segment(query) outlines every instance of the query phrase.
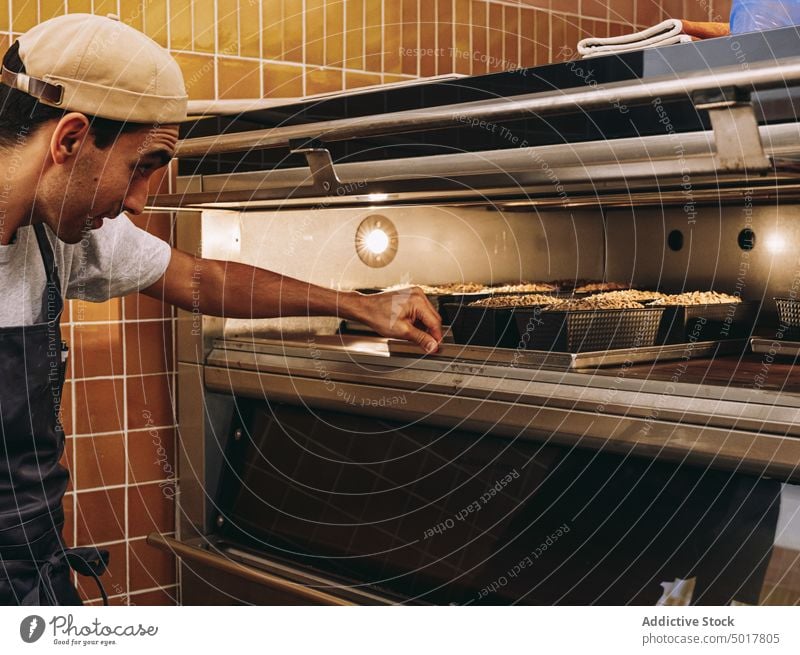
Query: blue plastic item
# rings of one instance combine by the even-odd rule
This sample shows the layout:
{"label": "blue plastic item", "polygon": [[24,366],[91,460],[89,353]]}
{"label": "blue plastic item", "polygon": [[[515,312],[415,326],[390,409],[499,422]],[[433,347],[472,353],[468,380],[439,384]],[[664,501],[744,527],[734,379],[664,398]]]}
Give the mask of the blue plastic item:
{"label": "blue plastic item", "polygon": [[800,24],[800,0],[733,0],[730,20],[731,34],[738,34],[748,32],[759,31]]}

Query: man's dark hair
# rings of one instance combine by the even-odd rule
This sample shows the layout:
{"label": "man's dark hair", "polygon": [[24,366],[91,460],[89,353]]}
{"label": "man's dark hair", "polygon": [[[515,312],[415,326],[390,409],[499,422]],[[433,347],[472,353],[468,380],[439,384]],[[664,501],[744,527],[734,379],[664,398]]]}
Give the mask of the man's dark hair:
{"label": "man's dark hair", "polygon": [[[70,111],[43,104],[34,97],[0,83],[0,147],[12,146],[20,134],[32,134],[43,124],[51,120],[57,120]],[[90,122],[90,132],[97,147],[103,149],[112,144],[120,134],[141,129],[145,124],[118,121],[87,115]],[[25,67],[19,56],[19,42],[15,41],[3,57],[3,66],[12,72],[25,73]]]}

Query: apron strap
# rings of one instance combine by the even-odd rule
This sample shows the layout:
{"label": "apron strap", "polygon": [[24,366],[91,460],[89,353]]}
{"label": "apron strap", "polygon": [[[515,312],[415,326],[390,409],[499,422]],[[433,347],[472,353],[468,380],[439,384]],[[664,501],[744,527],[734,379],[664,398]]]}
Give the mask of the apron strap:
{"label": "apron strap", "polygon": [[109,551],[98,549],[94,547],[80,547],[60,550],[51,556],[39,569],[39,581],[22,600],[22,606],[58,605],[57,595],[52,583],[56,575],[63,573],[65,566],[81,575],[93,577],[102,597],[104,605],[108,606],[108,596],[99,578],[105,571],[109,560]]}
{"label": "apron strap", "polygon": [[[55,321],[60,313],[62,303],[61,298],[60,278],[53,251],[43,223],[38,223],[33,226],[44,267],[46,278],[46,288],[42,298],[41,316],[43,321],[50,322]],[[48,302],[49,297],[57,301],[53,303]]]}

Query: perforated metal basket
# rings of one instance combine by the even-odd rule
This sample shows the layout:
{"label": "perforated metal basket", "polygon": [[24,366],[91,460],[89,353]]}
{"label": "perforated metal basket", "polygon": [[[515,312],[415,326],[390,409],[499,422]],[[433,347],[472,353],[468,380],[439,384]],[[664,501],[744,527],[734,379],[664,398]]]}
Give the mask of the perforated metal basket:
{"label": "perforated metal basket", "polygon": [[517,309],[515,313],[519,335],[518,342],[528,349],[539,350],[552,350],[562,352],[582,352],[650,346],[656,342],[664,307],[565,311],[554,310],[544,311]]}
{"label": "perforated metal basket", "polygon": [[779,322],[781,326],[785,326],[784,337],[791,340],[800,340],[800,299],[786,298],[782,298],[776,297],[775,300],[778,312]]}

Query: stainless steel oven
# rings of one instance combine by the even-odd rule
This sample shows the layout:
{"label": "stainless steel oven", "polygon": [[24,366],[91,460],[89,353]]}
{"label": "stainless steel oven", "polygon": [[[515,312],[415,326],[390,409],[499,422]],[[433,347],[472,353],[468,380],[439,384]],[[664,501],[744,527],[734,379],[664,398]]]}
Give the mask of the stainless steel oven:
{"label": "stainless steel oven", "polygon": [[[525,280],[611,280],[671,292],[714,289],[751,301],[757,313],[745,332],[730,338],[723,327],[670,346],[575,354],[446,344],[439,356],[427,357],[330,319],[224,320],[182,312],[178,329],[180,447],[178,537],[151,536],[151,541],[180,555],[183,603],[460,604],[617,604],[769,602],[769,567],[777,549],[791,562],[798,538],[791,520],[800,476],[800,381],[790,340],[784,339],[773,299],[798,289],[800,126],[792,108],[800,77],[796,32],[790,29],[498,74],[362,92],[200,121],[188,128],[180,145],[182,193],[152,198],[152,205],[176,210],[179,247],[205,257],[245,262],[324,285],[348,289],[379,288],[399,283],[506,282]],[[369,262],[355,248],[360,228],[391,225],[394,252],[389,262]]]}

